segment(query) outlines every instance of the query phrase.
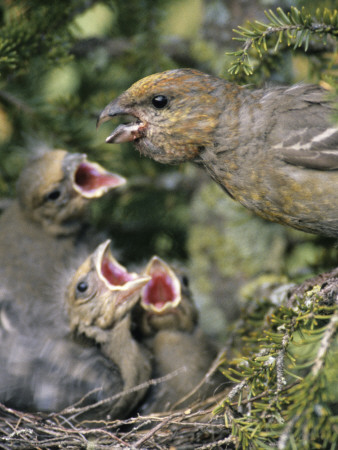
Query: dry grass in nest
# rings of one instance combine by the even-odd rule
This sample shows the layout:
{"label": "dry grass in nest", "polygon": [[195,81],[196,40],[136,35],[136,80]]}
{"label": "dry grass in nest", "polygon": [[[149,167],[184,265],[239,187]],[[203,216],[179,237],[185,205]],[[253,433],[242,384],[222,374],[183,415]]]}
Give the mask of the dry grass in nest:
{"label": "dry grass in nest", "polygon": [[[224,426],[224,417],[220,416],[215,416],[212,412],[217,402],[224,394],[220,394],[216,397],[210,398],[187,409],[168,413],[159,413],[146,416],[138,416],[122,420],[78,421],[74,420],[74,412],[45,414],[41,413],[25,413],[12,409],[0,404],[0,448],[9,450],[18,449],[78,449],[82,448],[95,450],[116,448],[177,449],[210,449],[219,447],[226,448],[233,448],[232,439],[227,437],[229,433]],[[76,408],[78,414],[82,408]]]}
{"label": "dry grass in nest", "polygon": [[[234,448],[234,442],[233,437],[229,437],[229,430],[225,428],[223,415],[213,415],[213,410],[220,401],[224,399],[225,393],[221,392],[203,401],[193,404],[187,408],[164,413],[159,413],[143,416],[138,414],[134,417],[122,420],[82,420],[81,416],[93,410],[97,411],[114,402],[121,396],[148,386],[159,384],[176,375],[178,371],[158,379],[149,381],[128,391],[114,396],[91,405],[81,406],[85,400],[87,396],[75,404],[58,413],[26,413],[12,409],[0,403],[0,448],[8,450],[29,449],[91,449],[96,450],[118,448],[147,449],[195,449]],[[224,348],[218,356],[201,382],[191,393],[195,393],[217,369],[224,353]],[[189,397],[187,395],[182,401]]]}

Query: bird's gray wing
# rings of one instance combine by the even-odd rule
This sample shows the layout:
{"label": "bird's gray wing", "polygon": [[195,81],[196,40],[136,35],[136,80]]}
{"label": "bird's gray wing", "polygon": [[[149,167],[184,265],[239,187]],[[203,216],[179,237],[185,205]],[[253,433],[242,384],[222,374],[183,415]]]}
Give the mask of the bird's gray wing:
{"label": "bird's gray wing", "polygon": [[282,160],[290,164],[318,170],[338,170],[338,125],[334,117],[334,102],[328,96],[328,92],[315,85],[305,85],[299,84],[282,91],[275,97],[270,99],[275,103],[272,109],[276,115],[276,133],[272,130],[274,143],[273,147]]}
{"label": "bird's gray wing", "polygon": [[329,127],[324,129],[310,128],[305,129],[300,133],[295,134],[274,147],[279,151],[281,159],[290,164],[318,170],[338,170],[338,127]]}

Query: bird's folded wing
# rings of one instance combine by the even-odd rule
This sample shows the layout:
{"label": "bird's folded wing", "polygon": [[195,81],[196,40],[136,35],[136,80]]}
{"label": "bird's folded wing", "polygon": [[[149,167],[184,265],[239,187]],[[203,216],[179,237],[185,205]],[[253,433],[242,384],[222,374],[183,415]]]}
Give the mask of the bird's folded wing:
{"label": "bird's folded wing", "polygon": [[300,166],[311,169],[324,170],[338,170],[338,127],[333,126],[326,129],[307,128],[296,134],[291,135],[282,142],[273,147],[277,150],[281,159],[290,164]]}

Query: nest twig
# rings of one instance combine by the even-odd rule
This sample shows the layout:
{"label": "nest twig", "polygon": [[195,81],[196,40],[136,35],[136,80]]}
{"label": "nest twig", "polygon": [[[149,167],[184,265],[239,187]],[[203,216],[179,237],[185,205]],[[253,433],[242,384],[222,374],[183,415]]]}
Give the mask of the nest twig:
{"label": "nest twig", "polygon": [[5,449],[68,449],[95,448],[96,450],[116,448],[128,448],[167,449],[171,447],[189,449],[213,449],[223,444],[223,448],[233,448],[233,439],[228,437],[230,431],[225,428],[222,416],[216,416],[211,413],[219,397],[212,397],[188,409],[167,413],[159,413],[146,416],[138,416],[122,420],[89,420],[76,423],[65,414],[23,413],[0,404],[0,448]]}
{"label": "nest twig", "polygon": [[[230,431],[225,428],[223,416],[214,416],[213,410],[218,402],[224,397],[224,391],[192,406],[183,410],[177,410],[165,413],[158,413],[145,416],[140,415],[122,420],[110,420],[108,415],[105,420],[101,419],[95,420],[83,419],[89,411],[98,411],[117,400],[121,396],[128,394],[133,391],[161,383],[180,374],[180,369],[163,377],[149,381],[124,392],[90,405],[85,404],[88,394],[75,404],[57,413],[25,413],[0,404],[0,449],[7,449],[71,449],[92,448],[96,450],[116,448],[128,448],[167,449],[171,447],[189,449],[211,449],[221,445],[225,448],[232,448],[233,438],[228,437]],[[222,358],[223,349],[200,384],[201,385],[214,373]]]}

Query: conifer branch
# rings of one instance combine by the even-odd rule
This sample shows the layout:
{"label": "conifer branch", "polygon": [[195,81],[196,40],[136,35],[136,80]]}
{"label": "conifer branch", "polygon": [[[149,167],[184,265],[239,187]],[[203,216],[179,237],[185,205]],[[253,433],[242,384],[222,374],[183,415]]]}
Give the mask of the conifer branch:
{"label": "conifer branch", "polygon": [[285,427],[279,438],[277,446],[278,450],[283,450],[285,449],[287,445],[294,426],[298,420],[299,419],[299,415],[295,415],[292,419]]}
{"label": "conifer branch", "polygon": [[282,343],[282,347],[278,353],[276,360],[277,383],[277,388],[276,393],[280,392],[286,383],[285,377],[284,374],[284,364],[285,356],[288,344],[289,344],[290,337],[287,333],[283,336]]}
{"label": "conifer branch", "polygon": [[259,21],[249,22],[247,27],[240,26],[232,31],[240,36],[233,39],[244,42],[243,49],[233,52],[228,52],[227,54],[236,57],[228,70],[230,74],[237,75],[241,70],[247,75],[253,74],[253,64],[250,58],[249,51],[254,49],[261,59],[263,54],[269,51],[276,53],[282,43],[286,43],[288,47],[292,45],[294,49],[303,46],[306,52],[309,47],[310,39],[318,35],[326,44],[328,35],[334,38],[338,37],[338,11],[318,8],[316,12],[316,17],[312,17],[310,13],[304,7],[300,10],[292,6],[290,12],[285,13],[282,8],[277,8],[276,13],[271,10],[264,12],[269,22],[263,23]]}
{"label": "conifer branch", "polygon": [[330,347],[331,342],[337,330],[338,326],[338,309],[333,316],[332,316],[321,341],[321,345],[320,346],[313,366],[311,371],[313,376],[317,376],[320,371],[323,367],[326,355]]}
{"label": "conifer branch", "polygon": [[[224,412],[226,428],[231,426],[231,434],[238,439],[241,448],[261,447],[275,445],[282,449],[288,447],[291,442],[319,442],[323,439],[334,440],[337,434],[330,416],[329,405],[325,404],[328,366],[326,363],[336,335],[338,318],[335,292],[337,279],[331,278],[329,283],[322,280],[321,284],[311,283],[301,297],[296,298],[291,308],[282,304],[271,313],[271,305],[267,301],[266,308],[269,319],[261,318],[260,323],[254,320],[258,315],[254,310],[248,311],[247,323],[254,323],[252,333],[247,329],[242,329],[243,339],[247,344],[249,356],[232,361],[222,371],[235,385],[213,413]],[[313,411],[316,404],[318,412]],[[303,448],[308,448],[306,443]]]}

